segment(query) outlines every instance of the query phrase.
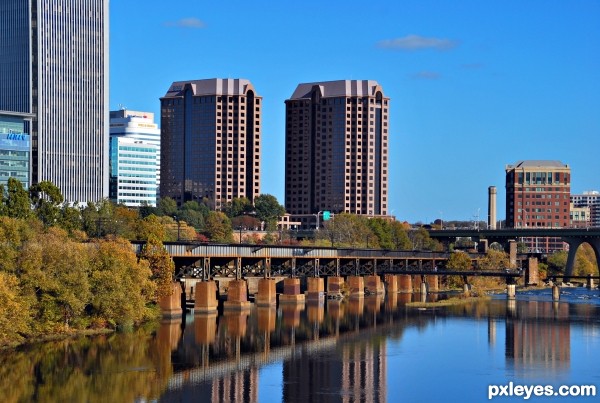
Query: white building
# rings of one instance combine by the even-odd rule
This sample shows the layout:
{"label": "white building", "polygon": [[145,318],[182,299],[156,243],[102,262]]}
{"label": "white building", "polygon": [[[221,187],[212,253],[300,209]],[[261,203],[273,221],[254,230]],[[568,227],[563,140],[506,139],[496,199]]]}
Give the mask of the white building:
{"label": "white building", "polygon": [[138,207],[145,203],[152,206],[156,206],[157,186],[157,180],[156,176],[158,147],[143,140],[138,140],[122,136],[112,136],[110,143],[110,169],[109,192],[111,201],[133,207]]}
{"label": "white building", "polygon": [[588,220],[591,227],[600,227],[600,192],[596,191],[584,191],[583,194],[573,194],[569,197],[574,207],[589,207],[589,216]]}

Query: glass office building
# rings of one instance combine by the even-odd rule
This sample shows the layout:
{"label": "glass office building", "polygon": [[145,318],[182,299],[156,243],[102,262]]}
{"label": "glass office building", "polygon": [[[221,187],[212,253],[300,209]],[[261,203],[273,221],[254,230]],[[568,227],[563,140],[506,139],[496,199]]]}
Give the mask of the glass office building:
{"label": "glass office building", "polygon": [[108,78],[108,0],[83,0],[73,1],[51,0],[1,0],[0,6],[0,112],[29,114],[31,122],[25,130],[31,135],[31,179],[33,183],[49,180],[60,188],[67,201],[72,202],[98,201],[108,196]]}
{"label": "glass office building", "polygon": [[24,122],[22,118],[0,115],[0,185],[7,185],[9,177],[12,177],[20,181],[26,189],[29,185],[30,143],[30,136],[24,132]]}
{"label": "glass office building", "polygon": [[110,187],[109,196],[112,201],[132,207],[138,207],[144,204],[156,206],[157,182],[156,178],[158,146],[144,141],[131,138],[114,136],[110,142]]}

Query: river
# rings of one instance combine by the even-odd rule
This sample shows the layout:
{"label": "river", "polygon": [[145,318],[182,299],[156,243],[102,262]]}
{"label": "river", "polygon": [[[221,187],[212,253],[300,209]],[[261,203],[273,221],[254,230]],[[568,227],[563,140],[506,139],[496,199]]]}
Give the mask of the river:
{"label": "river", "polygon": [[[167,320],[127,333],[42,343],[0,353],[0,401],[5,402],[274,402],[441,402],[452,401],[473,402],[486,401],[495,392],[516,392],[515,386],[552,386],[556,392],[561,385],[594,385],[600,393],[600,291],[581,288],[563,288],[560,302],[552,302],[550,289],[518,293],[516,301],[508,301],[501,295],[477,302],[441,308],[416,309],[404,305],[419,295],[394,294],[383,297],[370,296],[360,299],[251,309],[245,312],[221,312],[217,315],[189,315],[177,320]],[[598,401],[597,397],[557,397],[559,401]],[[493,401],[527,400],[521,397],[497,395]],[[529,401],[554,400],[545,396],[536,397],[533,392]]]}

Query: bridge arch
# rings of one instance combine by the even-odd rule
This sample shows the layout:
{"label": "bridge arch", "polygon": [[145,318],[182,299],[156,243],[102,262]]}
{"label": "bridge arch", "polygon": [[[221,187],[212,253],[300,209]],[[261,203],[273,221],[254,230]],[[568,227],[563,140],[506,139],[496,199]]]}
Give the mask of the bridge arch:
{"label": "bridge arch", "polygon": [[565,270],[565,281],[569,281],[569,277],[573,275],[575,260],[577,251],[583,243],[587,243],[591,246],[595,254],[596,262],[600,272],[600,239],[594,238],[589,239],[583,238],[574,238],[564,237],[561,239],[569,245],[569,249],[566,267]]}

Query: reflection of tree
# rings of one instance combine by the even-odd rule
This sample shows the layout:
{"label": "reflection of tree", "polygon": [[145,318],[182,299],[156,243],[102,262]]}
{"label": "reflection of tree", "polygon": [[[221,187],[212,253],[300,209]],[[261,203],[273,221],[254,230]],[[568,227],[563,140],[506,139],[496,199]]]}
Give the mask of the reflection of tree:
{"label": "reflection of tree", "polygon": [[171,372],[157,371],[152,358],[157,356],[153,351],[156,347],[148,331],[141,330],[134,333],[121,334],[91,339],[84,338],[74,341],[66,341],[47,343],[35,346],[25,351],[12,352],[0,355],[0,394],[3,402],[36,401],[130,402],[142,399],[147,400],[158,398],[168,381]]}

